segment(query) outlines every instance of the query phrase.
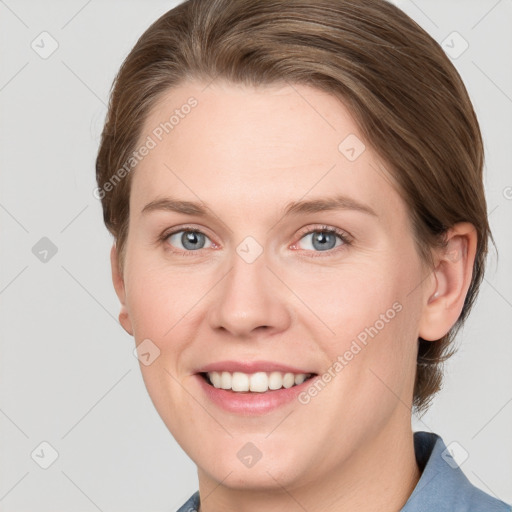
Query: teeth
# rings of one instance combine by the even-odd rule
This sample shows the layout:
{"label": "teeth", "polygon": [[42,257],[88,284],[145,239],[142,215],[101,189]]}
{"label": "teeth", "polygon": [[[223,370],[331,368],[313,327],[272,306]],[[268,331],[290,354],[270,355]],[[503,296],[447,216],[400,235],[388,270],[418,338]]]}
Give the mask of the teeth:
{"label": "teeth", "polygon": [[305,374],[297,374],[299,375],[295,375],[295,377],[294,381],[295,385],[298,385],[302,383],[306,380],[306,378]]}
{"label": "teeth", "polygon": [[249,375],[239,372],[233,372],[231,380],[231,388],[233,391],[244,392],[249,391]]}
{"label": "teeth", "polygon": [[268,387],[269,389],[274,390],[280,389],[283,385],[283,374],[280,372],[271,372],[269,376],[269,380]]}
{"label": "teeth", "polygon": [[232,384],[231,374],[228,372],[222,372],[220,376],[220,387],[223,389],[231,389],[231,382]]}
{"label": "teeth", "polygon": [[264,392],[268,390],[268,375],[264,372],[258,372],[253,374],[249,378],[249,387],[250,391],[255,392]]}
{"label": "teeth", "polygon": [[215,371],[207,373],[208,378],[214,387],[237,392],[257,392],[261,393],[270,390],[277,390],[283,388],[291,388],[292,386],[301,384],[313,374],[294,374],[289,372],[285,373],[276,371],[268,373],[264,372],[257,372],[252,374],[248,374],[241,372],[235,372],[231,373],[226,371],[220,372]]}

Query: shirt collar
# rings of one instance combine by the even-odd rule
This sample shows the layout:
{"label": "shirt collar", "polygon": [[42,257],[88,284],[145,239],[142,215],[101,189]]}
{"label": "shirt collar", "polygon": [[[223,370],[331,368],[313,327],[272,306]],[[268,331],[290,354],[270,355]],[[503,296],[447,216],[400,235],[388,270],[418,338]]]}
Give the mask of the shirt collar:
{"label": "shirt collar", "polygon": [[440,436],[434,433],[420,431],[414,433],[414,444],[417,463],[422,472],[421,476],[413,492],[400,512],[430,512],[434,510],[438,512],[460,512],[474,510],[475,505],[483,510],[509,510],[503,502],[496,500],[471,484],[458,465],[452,454],[455,449],[463,450],[461,446],[454,443],[447,448]]}

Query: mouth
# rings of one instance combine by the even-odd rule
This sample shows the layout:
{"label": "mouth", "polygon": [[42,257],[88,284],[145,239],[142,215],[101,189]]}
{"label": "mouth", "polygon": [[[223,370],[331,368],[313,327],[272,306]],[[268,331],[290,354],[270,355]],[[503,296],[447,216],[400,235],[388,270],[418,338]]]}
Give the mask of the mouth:
{"label": "mouth", "polygon": [[200,372],[199,374],[204,381],[211,387],[235,393],[267,393],[276,392],[282,389],[288,389],[300,385],[316,376],[316,373],[298,373],[274,371],[268,372],[259,371],[251,374],[242,372],[215,371],[209,372]]}

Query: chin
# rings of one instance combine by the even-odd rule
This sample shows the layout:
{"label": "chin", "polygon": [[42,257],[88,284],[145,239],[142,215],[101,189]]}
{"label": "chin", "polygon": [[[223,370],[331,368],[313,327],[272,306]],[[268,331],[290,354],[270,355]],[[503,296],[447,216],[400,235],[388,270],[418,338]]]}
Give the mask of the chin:
{"label": "chin", "polygon": [[205,473],[209,474],[211,479],[217,482],[222,482],[222,485],[233,490],[241,490],[245,491],[252,490],[261,492],[282,489],[282,486],[287,487],[292,486],[298,475],[291,475],[292,467],[296,472],[297,468],[293,464],[265,465],[261,459],[256,465],[251,468],[240,467],[230,464],[221,464],[214,467],[210,471],[203,469]]}

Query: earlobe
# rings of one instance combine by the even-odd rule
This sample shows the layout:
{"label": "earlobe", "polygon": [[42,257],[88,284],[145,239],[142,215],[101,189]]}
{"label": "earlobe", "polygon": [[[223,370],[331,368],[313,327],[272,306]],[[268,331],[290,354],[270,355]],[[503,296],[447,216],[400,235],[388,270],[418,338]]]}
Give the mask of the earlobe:
{"label": "earlobe", "polygon": [[120,302],[120,306],[119,321],[121,325],[127,333],[133,336],[133,331],[130,316],[126,304],[126,296],[124,278],[119,266],[119,262],[116,244],[114,243],[111,249],[110,257],[111,261],[112,279],[115,291]]}
{"label": "earlobe", "polygon": [[471,283],[477,244],[477,235],[474,226],[469,223],[459,223],[447,231],[445,247],[436,251],[435,257],[436,261],[436,267],[433,271],[430,287],[425,289],[425,303],[419,327],[419,336],[424,340],[435,341],[446,335],[456,322],[462,311],[465,299]]}

